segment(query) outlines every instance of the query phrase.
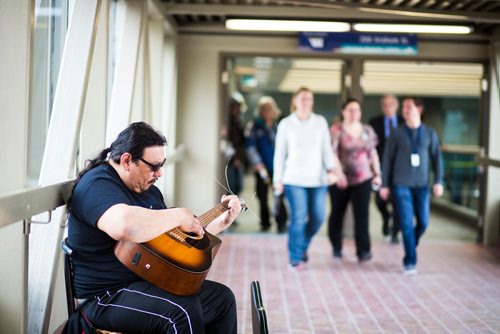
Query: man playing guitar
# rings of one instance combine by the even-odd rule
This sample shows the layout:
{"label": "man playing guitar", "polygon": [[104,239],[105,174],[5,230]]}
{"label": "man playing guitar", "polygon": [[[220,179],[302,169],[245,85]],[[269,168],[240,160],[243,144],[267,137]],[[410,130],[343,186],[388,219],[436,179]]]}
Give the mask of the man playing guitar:
{"label": "man playing guitar", "polygon": [[[109,147],[104,150],[81,171],[76,179],[69,207],[69,226],[68,233],[69,245],[74,251],[72,255],[74,278],[74,291],[80,305],[75,317],[82,316],[90,326],[113,331],[155,333],[236,333],[236,304],[234,295],[229,288],[219,283],[202,279],[199,289],[188,295],[181,295],[167,291],[144,279],[126,267],[115,255],[115,245],[122,243],[139,244],[146,243],[172,230],[176,231],[171,237],[191,235],[193,240],[203,240],[206,235],[215,235],[229,227],[241,210],[241,204],[236,196],[224,196],[222,214],[206,224],[202,223],[188,209],[182,208],[167,209],[162,194],[154,184],[162,174],[161,168],[165,162],[164,147],[166,143],[165,137],[144,122],[130,124]],[[142,265],[141,256],[134,253],[132,263]],[[186,248],[193,247],[183,241]],[[147,263],[145,267],[149,269],[151,265]],[[174,251],[173,247],[165,252]]]}

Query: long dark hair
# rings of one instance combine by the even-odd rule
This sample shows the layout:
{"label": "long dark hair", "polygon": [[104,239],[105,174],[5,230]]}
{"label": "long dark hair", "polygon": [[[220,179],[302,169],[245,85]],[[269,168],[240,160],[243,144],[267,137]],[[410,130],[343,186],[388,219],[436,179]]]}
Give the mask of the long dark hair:
{"label": "long dark hair", "polygon": [[129,153],[132,157],[132,161],[136,161],[143,156],[144,150],[145,148],[153,146],[164,146],[167,142],[166,138],[159,132],[155,130],[148,124],[144,122],[136,122],[131,124],[119,134],[117,138],[110,146],[99,153],[96,158],[87,160],[84,169],[80,171],[73,185],[73,191],[83,175],[92,169],[107,162],[110,159],[119,165],[122,154]]}
{"label": "long dark hair", "polygon": [[361,108],[361,103],[358,99],[350,97],[348,98],[343,102],[341,106],[341,110],[344,110],[347,106],[349,104],[354,102],[358,104]]}

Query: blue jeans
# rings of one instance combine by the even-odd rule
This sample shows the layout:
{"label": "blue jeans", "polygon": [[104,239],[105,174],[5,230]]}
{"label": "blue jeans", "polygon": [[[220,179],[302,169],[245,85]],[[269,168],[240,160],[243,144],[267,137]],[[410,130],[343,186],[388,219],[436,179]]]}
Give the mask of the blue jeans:
{"label": "blue jeans", "polygon": [[[429,187],[410,187],[398,185],[392,186],[392,192],[400,217],[400,222],[403,239],[405,254],[403,261],[405,268],[411,268],[415,267],[417,260],[416,248],[420,238],[424,233],[429,224],[430,202],[430,194]],[[414,216],[416,216],[416,225],[414,225]]]}
{"label": "blue jeans", "polygon": [[327,186],[308,188],[296,186],[285,185],[285,195],[289,204],[290,214],[290,225],[288,230],[289,236],[288,244],[290,261],[292,263],[297,263],[301,261],[304,254],[307,250],[313,237],[320,228],[325,218]]}

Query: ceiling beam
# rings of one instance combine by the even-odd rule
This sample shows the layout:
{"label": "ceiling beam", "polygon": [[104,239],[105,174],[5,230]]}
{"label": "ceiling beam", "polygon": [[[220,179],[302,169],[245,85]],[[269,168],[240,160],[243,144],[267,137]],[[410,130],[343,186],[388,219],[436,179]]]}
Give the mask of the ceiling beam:
{"label": "ceiling beam", "polygon": [[[265,36],[288,36],[297,39],[297,32],[291,32],[281,31],[277,32],[273,31],[256,31],[230,30],[226,29],[223,22],[209,22],[193,23],[191,24],[186,22],[178,25],[176,29],[178,34],[211,34],[220,35]],[[457,41],[484,42],[489,41],[490,37],[482,31],[477,30],[473,34],[465,35],[456,35],[428,34],[419,37],[420,40],[438,40]]]}
{"label": "ceiling beam", "polygon": [[165,32],[169,35],[175,35],[176,30],[177,28],[177,24],[174,19],[170,16],[165,15],[165,4],[160,0],[152,0],[157,9],[164,15],[164,28]]}
{"label": "ceiling beam", "polygon": [[458,1],[451,5],[448,9],[451,10],[458,10],[465,9],[468,4],[474,0],[460,0],[462,1]]}
{"label": "ceiling beam", "polygon": [[[166,16],[177,15],[215,15],[260,18],[258,17],[289,18],[314,19],[330,19],[359,20],[396,21],[406,20],[431,22],[433,21],[445,23],[456,22],[500,23],[500,16],[496,13],[482,13],[466,11],[456,12],[407,8],[390,8],[385,6],[353,5],[348,3],[338,4],[332,4],[313,2],[304,5],[304,2],[296,1],[280,0],[286,5],[243,5],[197,4],[164,3],[162,7]],[[287,6],[300,3],[304,6]],[[269,0],[269,4],[274,1]]]}
{"label": "ceiling beam", "polygon": [[483,6],[486,2],[487,1],[480,0],[476,0],[468,5],[467,8],[463,8],[466,10],[474,11],[478,9],[478,8]]}

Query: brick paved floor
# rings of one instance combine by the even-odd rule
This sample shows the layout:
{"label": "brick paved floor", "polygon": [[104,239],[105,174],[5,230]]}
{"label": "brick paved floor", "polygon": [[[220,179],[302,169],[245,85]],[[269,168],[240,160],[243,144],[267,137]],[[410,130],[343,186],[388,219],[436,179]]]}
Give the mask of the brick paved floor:
{"label": "brick paved floor", "polygon": [[254,280],[260,281],[270,332],[276,333],[500,333],[500,251],[483,247],[467,241],[440,240],[424,237],[418,251],[419,259],[417,276],[407,277],[402,275],[402,246],[389,244],[381,240],[373,241],[373,260],[359,265],[356,259],[352,241],[346,240],[343,260],[334,260],[331,255],[331,247],[325,235],[321,234],[314,239],[310,251],[310,261],[300,273],[287,268],[287,235],[251,233],[242,234],[228,233],[222,236],[224,242],[209,275],[209,279],[217,280],[231,287],[237,297],[239,333],[251,333],[250,282]]}

